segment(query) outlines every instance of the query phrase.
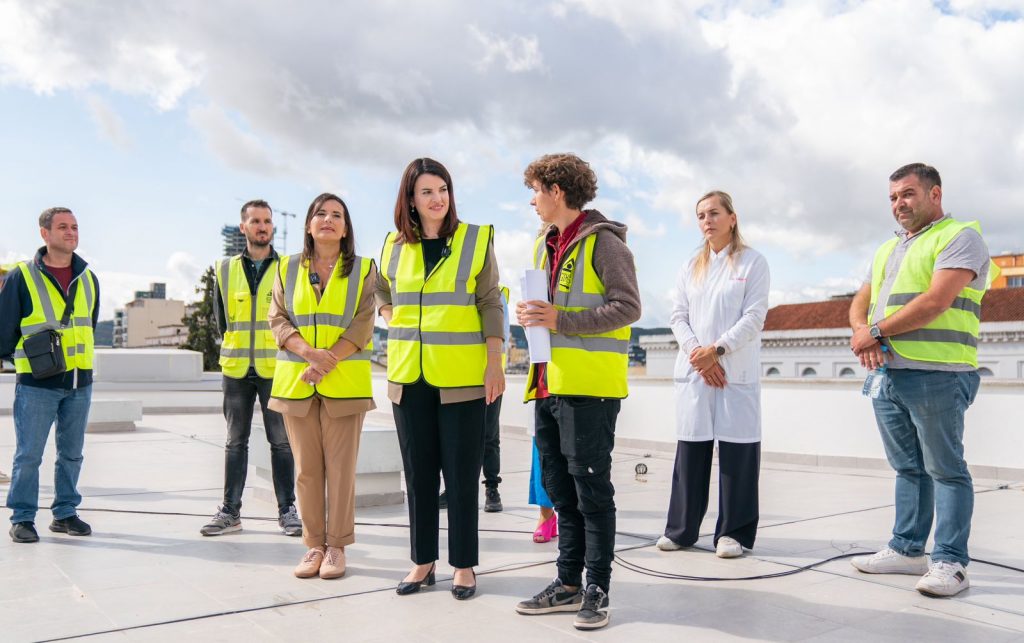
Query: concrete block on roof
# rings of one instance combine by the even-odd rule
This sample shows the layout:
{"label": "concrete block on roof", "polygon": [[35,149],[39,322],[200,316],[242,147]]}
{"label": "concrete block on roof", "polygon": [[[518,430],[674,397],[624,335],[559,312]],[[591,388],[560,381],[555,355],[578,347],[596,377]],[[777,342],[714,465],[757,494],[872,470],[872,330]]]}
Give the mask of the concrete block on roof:
{"label": "concrete block on roof", "polygon": [[154,348],[138,349],[122,348],[118,349],[96,349],[94,361],[94,377],[97,382],[199,382],[203,377],[203,365],[202,354],[195,351],[176,349],[158,349]]}
{"label": "concrete block on roof", "polygon": [[[395,427],[368,423],[363,426],[356,468],[356,507],[365,507],[398,504],[404,503],[404,492],[401,487],[403,466]],[[249,442],[249,464],[253,466],[258,477],[251,491],[262,500],[275,501],[273,487],[270,450],[263,428],[254,426]],[[261,413],[257,403],[253,418],[261,418]]]}
{"label": "concrete block on roof", "polygon": [[91,401],[89,419],[86,430],[87,433],[100,433],[134,431],[136,427],[135,423],[142,420],[142,401],[130,399],[98,399],[94,397]]}

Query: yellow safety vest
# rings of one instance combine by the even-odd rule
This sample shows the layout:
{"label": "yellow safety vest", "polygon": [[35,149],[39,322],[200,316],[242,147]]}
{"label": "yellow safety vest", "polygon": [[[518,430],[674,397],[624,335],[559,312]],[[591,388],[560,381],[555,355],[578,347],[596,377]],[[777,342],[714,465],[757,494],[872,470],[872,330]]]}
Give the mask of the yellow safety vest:
{"label": "yellow safety vest", "polygon": [[45,277],[34,261],[18,263],[30,295],[33,310],[29,316],[22,319],[20,327],[21,335],[14,353],[16,373],[31,373],[31,366],[23,350],[24,338],[47,329],[59,330],[67,370],[80,369],[89,370],[93,369],[94,342],[92,320],[94,311],[97,304],[94,287],[94,280],[90,270],[84,269],[71,283],[78,282],[68,327],[60,328],[60,321],[63,317],[66,306],[64,296],[52,280]]}
{"label": "yellow safety vest", "polygon": [[[297,254],[281,258],[278,267],[284,290],[284,300],[289,320],[308,344],[316,349],[329,349],[342,337],[354,318],[362,295],[363,284],[372,266],[372,260],[356,256],[350,276],[337,278],[344,262],[339,260],[318,301],[314,289],[309,280],[309,265]],[[372,399],[371,365],[370,360],[373,349],[372,339],[366,346],[343,360],[315,386],[307,384],[299,377],[308,365],[301,357],[285,349],[278,351],[271,396],[283,399],[306,399],[317,393],[324,397],[338,399]]]}
{"label": "yellow safety vest", "polygon": [[410,384],[422,378],[430,385],[440,388],[483,386],[487,355],[481,315],[476,306],[476,287],[493,233],[493,227],[460,223],[441,259],[429,275],[424,275],[424,261],[421,243],[395,243],[397,233],[388,233],[381,255],[381,272],[390,287],[393,314],[388,333],[388,380],[395,383]]}
{"label": "yellow safety vest", "polygon": [[[968,364],[977,368],[977,347],[981,315],[981,301],[988,286],[999,273],[999,268],[990,262],[987,284],[985,289],[964,288],[948,309],[922,328],[886,338],[893,351],[904,358],[920,361],[953,364]],[[982,233],[977,222],[959,222],[952,219],[944,219],[933,225],[911,244],[901,263],[890,293],[885,304],[884,317],[889,317],[919,295],[927,291],[931,283],[936,259],[951,241],[967,227]],[[873,262],[869,319],[873,319],[879,293],[885,277],[886,264],[900,239],[894,238],[881,245],[875,254]]]}
{"label": "yellow safety vest", "polygon": [[[551,358],[546,367],[546,382],[548,391],[554,395],[608,398],[625,398],[628,394],[628,349],[631,332],[629,325],[603,333],[575,335],[550,332]],[[561,264],[552,303],[557,310],[574,312],[597,308],[607,303],[604,285],[593,267],[593,248],[597,238],[596,234],[590,234],[576,242]],[[540,235],[534,247],[534,267],[545,272],[550,283],[550,271],[545,235]],[[536,399],[536,388],[528,385],[525,400]],[[531,365],[527,383],[535,381],[535,365]]]}
{"label": "yellow safety vest", "polygon": [[244,378],[252,364],[260,377],[268,379],[274,377],[276,346],[268,321],[268,315],[276,266],[272,264],[267,269],[257,287],[257,295],[253,297],[244,271],[242,254],[231,258],[225,258],[217,265],[216,279],[223,304],[226,328],[221,344],[219,361],[224,375],[236,379]]}

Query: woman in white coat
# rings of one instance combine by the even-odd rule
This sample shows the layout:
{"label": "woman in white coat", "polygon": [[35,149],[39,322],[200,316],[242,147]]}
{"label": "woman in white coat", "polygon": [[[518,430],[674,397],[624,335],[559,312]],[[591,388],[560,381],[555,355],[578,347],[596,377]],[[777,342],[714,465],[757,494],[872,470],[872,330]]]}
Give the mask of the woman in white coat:
{"label": "woman in white coat", "polygon": [[719,462],[719,508],[714,540],[718,557],[732,558],[753,547],[758,521],[758,488],[761,432],[760,409],[760,340],[768,305],[769,269],[763,256],[743,243],[731,197],[726,192],[712,191],[701,197],[696,206],[698,224],[705,242],[679,274],[670,324],[680,348],[674,372],[678,440],[670,504],[664,535],[656,545],[664,551],[692,546],[697,540],[700,526],[707,510],[714,443],[718,440]]}

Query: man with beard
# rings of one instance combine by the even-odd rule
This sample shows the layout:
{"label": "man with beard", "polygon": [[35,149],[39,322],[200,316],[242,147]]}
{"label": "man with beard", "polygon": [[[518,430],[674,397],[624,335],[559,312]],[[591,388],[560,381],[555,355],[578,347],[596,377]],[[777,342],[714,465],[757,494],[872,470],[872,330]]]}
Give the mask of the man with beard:
{"label": "man with beard", "polygon": [[246,239],[246,249],[239,255],[221,260],[216,267],[216,312],[222,340],[219,362],[222,368],[224,398],[223,407],[228,433],[225,448],[225,480],[223,504],[200,533],[205,536],[214,536],[241,530],[240,511],[248,464],[248,444],[256,397],[260,400],[266,434],[271,450],[272,477],[279,510],[279,527],[287,536],[302,536],[302,526],[294,506],[294,460],[281,415],[268,408],[274,373],[277,348],[268,321],[274,278],[279,257],[271,245],[274,231],[271,208],[265,200],[252,200],[242,206],[240,228]]}
{"label": "man with beard", "polygon": [[[915,588],[924,595],[935,597],[952,596],[970,587],[965,568],[970,561],[967,546],[974,500],[972,480],[963,457],[964,413],[974,400],[979,387],[977,352],[982,298],[998,269],[993,267],[977,222],[958,222],[942,211],[942,182],[937,169],[919,162],[901,167],[888,178],[892,214],[902,229],[877,250],[866,280],[850,307],[851,347],[865,368],[873,369],[870,391],[877,423],[889,463],[896,472],[894,529],[887,547],[873,555],[854,558],[851,564],[861,572],[922,575]],[[935,517],[934,544],[930,564],[924,550]]]}

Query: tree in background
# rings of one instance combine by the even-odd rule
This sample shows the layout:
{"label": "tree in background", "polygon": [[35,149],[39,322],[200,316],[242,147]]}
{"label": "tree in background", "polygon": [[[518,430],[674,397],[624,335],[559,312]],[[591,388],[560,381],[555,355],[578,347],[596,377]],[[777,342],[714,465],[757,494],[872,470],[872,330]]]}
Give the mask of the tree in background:
{"label": "tree in background", "polygon": [[188,327],[188,337],[186,341],[180,348],[197,351],[203,354],[203,371],[219,371],[219,331],[214,309],[216,281],[214,269],[211,265],[205,272],[195,289],[195,293],[202,295],[201,299],[195,304],[191,313],[186,314],[182,321]]}

